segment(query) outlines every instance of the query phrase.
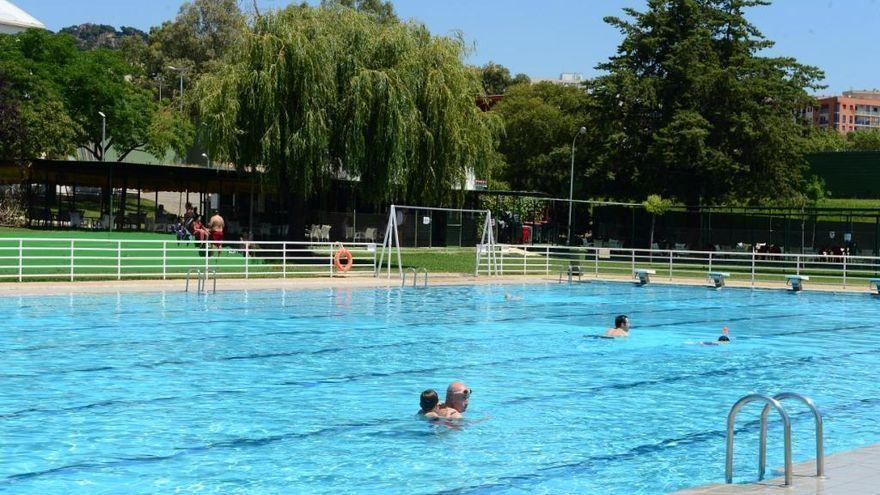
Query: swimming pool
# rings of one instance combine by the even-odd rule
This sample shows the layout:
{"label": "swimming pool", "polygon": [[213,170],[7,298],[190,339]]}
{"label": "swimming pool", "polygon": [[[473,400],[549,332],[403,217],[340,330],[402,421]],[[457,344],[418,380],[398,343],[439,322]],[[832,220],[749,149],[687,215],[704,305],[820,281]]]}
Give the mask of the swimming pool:
{"label": "swimming pool", "polygon": [[[690,287],[587,283],[557,285],[436,287],[423,290],[356,289],[238,292],[204,296],[180,293],[0,299],[4,321],[0,335],[0,492],[19,493],[590,493],[656,493],[723,480],[725,416],[731,404],[745,393],[795,391],[812,396],[825,414],[828,453],[880,442],[880,333],[876,332],[877,299],[864,295],[726,289],[719,291]],[[452,379],[464,379],[473,389],[467,423],[457,430],[413,420],[421,390],[431,387],[441,392]],[[736,467],[737,481],[755,480],[758,404],[740,412]],[[812,418],[792,402],[795,460],[813,457]],[[620,311],[631,315],[634,335],[627,342],[585,338],[602,332]],[[768,467],[782,465],[780,424],[771,422]],[[687,344],[715,338],[724,324],[730,327],[734,343],[721,348]],[[505,292],[523,296],[523,300],[505,301]]]}

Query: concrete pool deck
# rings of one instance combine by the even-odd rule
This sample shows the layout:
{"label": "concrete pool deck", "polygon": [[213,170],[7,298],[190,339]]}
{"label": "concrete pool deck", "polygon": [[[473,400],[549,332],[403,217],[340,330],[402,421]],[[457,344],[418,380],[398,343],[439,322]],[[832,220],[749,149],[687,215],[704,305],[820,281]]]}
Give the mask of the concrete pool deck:
{"label": "concrete pool deck", "polygon": [[[184,290],[185,280],[180,278],[166,280],[146,279],[58,282],[0,282],[0,297],[83,294],[153,292],[175,292]],[[384,275],[376,278],[371,276],[351,276],[299,278],[217,278],[217,291],[297,289],[400,287],[400,278],[395,275],[390,278]],[[533,275],[475,276],[463,274],[429,274],[429,286],[438,286],[559,283],[559,275]],[[815,283],[806,285],[804,292],[829,292],[863,294],[874,294],[868,285],[820,285]],[[698,278],[666,278],[654,277],[650,284],[663,285],[699,286],[711,288],[708,279]],[[752,284],[748,281],[727,280],[727,287],[786,290],[785,281],[781,277],[779,282],[760,281]],[[600,282],[635,282],[630,276],[603,275],[598,278],[584,276],[579,283]],[[568,280],[563,274],[562,282]]]}
{"label": "concrete pool deck", "polygon": [[784,486],[782,477],[751,484],[717,484],[675,492],[673,495],[875,495],[880,494],[880,443],[868,447],[825,456],[826,476],[820,479],[815,477],[815,460],[793,465],[793,485],[789,487]]}

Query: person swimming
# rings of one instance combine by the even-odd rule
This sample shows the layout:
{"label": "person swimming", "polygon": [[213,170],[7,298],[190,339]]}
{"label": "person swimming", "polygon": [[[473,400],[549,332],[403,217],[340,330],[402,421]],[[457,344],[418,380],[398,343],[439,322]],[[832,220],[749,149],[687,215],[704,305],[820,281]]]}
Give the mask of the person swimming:
{"label": "person swimming", "polygon": [[609,329],[605,332],[604,337],[609,338],[616,338],[629,337],[630,324],[628,316],[624,315],[620,315],[615,318],[615,323],[614,321],[615,328]]}
{"label": "person swimming", "polygon": [[439,396],[437,392],[431,388],[422,392],[420,398],[420,409],[418,415],[426,419],[435,420],[440,418]]}
{"label": "person swimming", "polygon": [[505,294],[505,300],[508,301],[518,301],[523,300],[523,296],[516,295],[512,294],[508,292],[506,293]]}
{"label": "person swimming", "polygon": [[725,326],[722,330],[722,335],[715,341],[688,342],[688,344],[694,344],[706,346],[714,346],[730,344],[731,340],[729,336],[729,329]]}

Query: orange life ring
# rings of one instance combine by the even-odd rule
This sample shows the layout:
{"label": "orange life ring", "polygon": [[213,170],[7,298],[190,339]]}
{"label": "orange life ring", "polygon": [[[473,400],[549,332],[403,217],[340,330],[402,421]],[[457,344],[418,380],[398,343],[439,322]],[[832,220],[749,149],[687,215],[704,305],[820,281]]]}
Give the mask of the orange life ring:
{"label": "orange life ring", "polygon": [[[348,272],[352,267],[354,262],[352,254],[348,250],[343,247],[338,250],[335,254],[334,259],[334,264],[337,269],[342,272]],[[345,263],[340,262],[343,257],[345,258]]]}

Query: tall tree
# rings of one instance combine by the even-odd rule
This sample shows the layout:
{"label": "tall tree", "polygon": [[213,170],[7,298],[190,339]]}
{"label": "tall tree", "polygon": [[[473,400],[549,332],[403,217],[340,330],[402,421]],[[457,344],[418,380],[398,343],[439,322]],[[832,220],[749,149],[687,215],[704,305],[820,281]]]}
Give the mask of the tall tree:
{"label": "tall tree", "polygon": [[628,19],[610,17],[605,20],[625,35],[615,56],[597,68],[606,73],[587,84],[599,107],[594,120],[604,138],[596,153],[595,182],[618,197],[641,197],[655,191],[691,204],[722,201],[727,198],[757,200],[793,196],[801,186],[806,165],[802,152],[804,124],[794,118],[796,112],[811,101],[807,89],[816,89],[823,75],[818,69],[800,64],[792,58],[763,56],[762,52],[773,45],[745,18],[745,10],[770,3],[765,0],[649,0],[646,12],[625,8]]}
{"label": "tall tree", "polygon": [[291,239],[303,236],[303,201],[324,188],[331,178],[357,178],[362,195],[377,202],[397,199],[428,203],[453,199],[469,168],[479,173],[489,167],[495,158],[496,117],[480,112],[473,101],[480,92],[479,80],[463,62],[465,47],[460,39],[431,36],[424,26],[412,23],[380,22],[375,17],[352,9],[299,5],[261,15],[243,35],[231,54],[230,65],[205,76],[197,87],[201,113],[207,122],[212,156],[229,160],[244,169],[265,168],[287,204]]}
{"label": "tall tree", "polygon": [[178,75],[168,70],[169,65],[186,69],[186,77],[193,81],[200,74],[208,70],[223,57],[235,42],[245,25],[245,18],[236,0],[193,0],[182,5],[176,18],[150,30],[147,49],[143,55],[145,71],[149,74],[164,74],[168,80],[176,80]]}
{"label": "tall tree", "polygon": [[341,6],[354,9],[367,14],[375,16],[381,22],[394,22],[398,20],[393,5],[390,1],[378,0],[322,0],[321,5],[325,7]]}
{"label": "tall tree", "polygon": [[[178,112],[170,113],[155,102],[150,91],[134,83],[140,74],[138,70],[127,63],[121,53],[104,49],[82,51],[78,49],[73,38],[64,34],[54,34],[41,30],[31,30],[12,36],[0,36],[0,66],[11,80],[21,103],[22,114],[33,129],[29,134],[38,138],[42,144],[35,150],[32,146],[30,158],[43,154],[54,155],[63,154],[74,148],[88,149],[96,160],[102,160],[111,145],[119,161],[123,160],[132,150],[143,149],[163,156],[170,145],[180,154],[192,130]],[[99,111],[107,116],[107,140],[102,143],[102,122]]]}
{"label": "tall tree", "polygon": [[509,68],[491,61],[479,68],[482,80],[484,92],[488,95],[500,95],[505,93],[509,87],[520,84],[528,84],[532,81],[526,74],[518,74],[512,77]]}
{"label": "tall tree", "polygon": [[[546,81],[533,85],[512,86],[503,99],[493,110],[502,117],[505,124],[505,134],[498,146],[505,163],[499,175],[512,189],[544,192],[556,196],[568,196],[570,176],[571,145],[575,134],[588,120],[590,101],[589,96],[580,88],[561,86]],[[585,144],[591,137],[587,135],[579,138],[576,166],[577,179],[582,178],[584,166],[588,161]],[[583,193],[582,180],[576,180],[576,192]]]}
{"label": "tall tree", "polygon": [[62,93],[53,80],[55,73],[51,68],[25,55],[32,49],[40,49],[47,60],[57,61],[76,53],[67,50],[65,46],[49,42],[43,43],[34,43],[27,37],[0,35],[0,123],[0,158],[22,160],[44,157],[54,158],[66,155],[74,149],[76,125],[68,115]]}

